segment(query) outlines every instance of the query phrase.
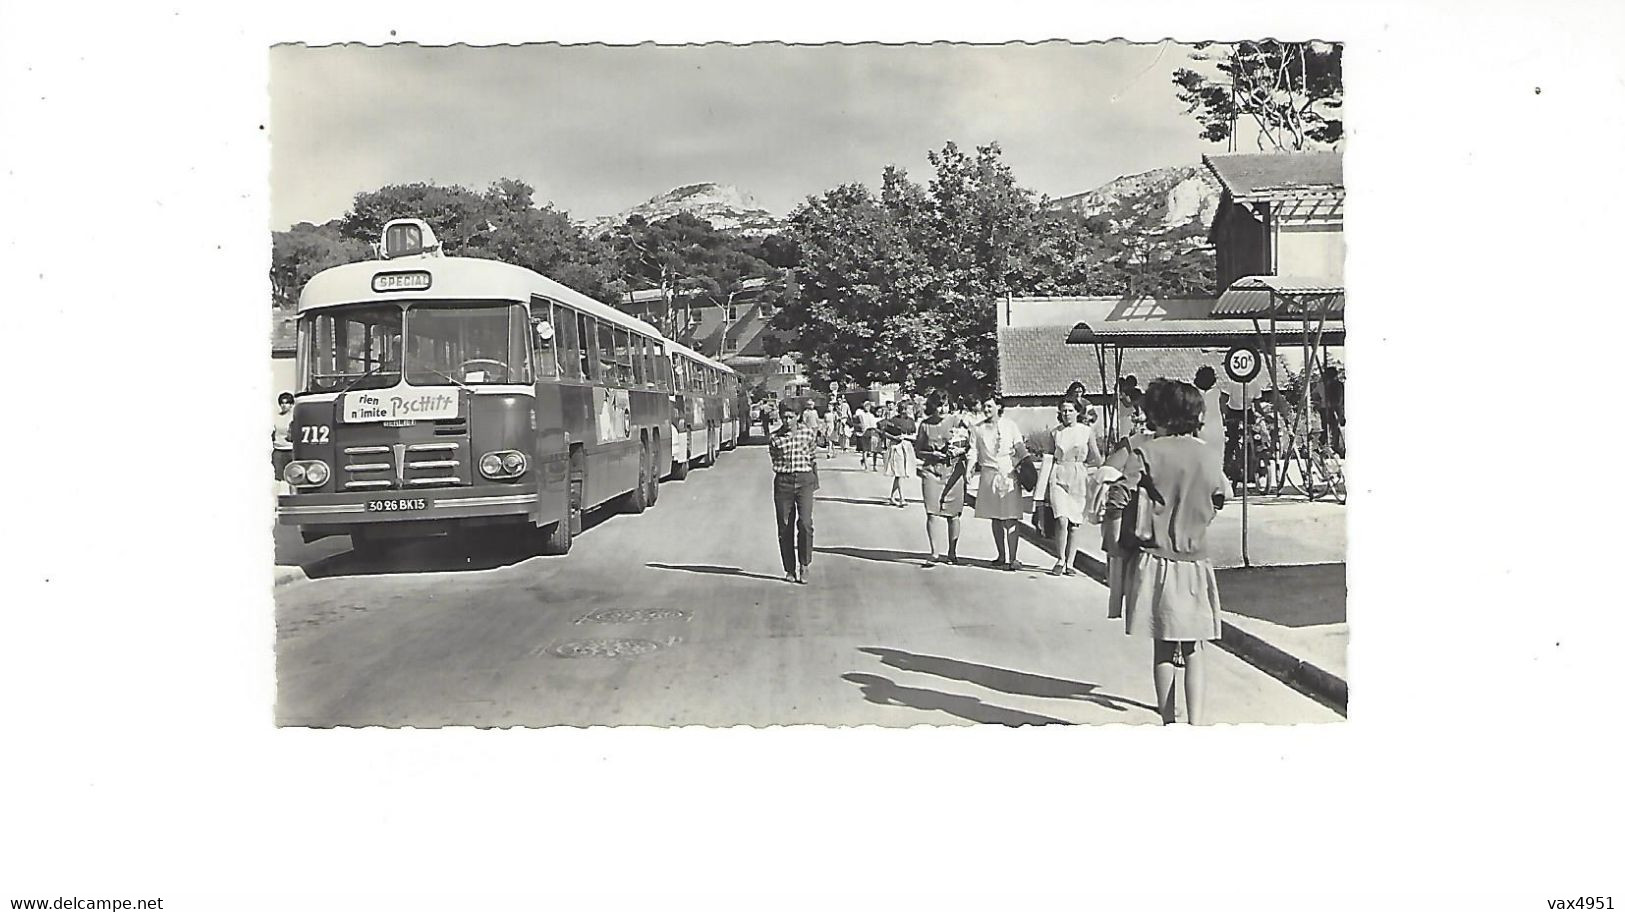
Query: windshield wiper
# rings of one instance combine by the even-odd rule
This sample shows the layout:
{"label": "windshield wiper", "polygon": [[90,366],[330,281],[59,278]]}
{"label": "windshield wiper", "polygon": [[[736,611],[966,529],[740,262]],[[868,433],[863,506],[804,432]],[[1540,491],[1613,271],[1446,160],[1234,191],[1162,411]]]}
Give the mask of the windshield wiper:
{"label": "windshield wiper", "polygon": [[337,391],[340,394],[347,392],[356,387],[360,382],[377,373],[386,369],[386,365],[382,364],[368,370]]}
{"label": "windshield wiper", "polygon": [[471,387],[449,375],[434,368],[425,366],[423,369],[429,372],[437,375],[455,384],[465,390],[473,392]]}

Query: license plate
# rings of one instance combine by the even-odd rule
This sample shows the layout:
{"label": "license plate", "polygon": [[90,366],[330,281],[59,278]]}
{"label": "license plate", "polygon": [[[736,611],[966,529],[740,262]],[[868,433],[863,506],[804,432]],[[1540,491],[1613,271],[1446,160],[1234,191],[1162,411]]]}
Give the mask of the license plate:
{"label": "license plate", "polygon": [[393,498],[389,499],[370,500],[366,502],[366,512],[406,512],[427,509],[427,498]]}
{"label": "license plate", "polygon": [[387,420],[381,423],[385,427],[398,428],[411,427],[415,425],[415,420],[411,419],[401,419],[399,420]]}

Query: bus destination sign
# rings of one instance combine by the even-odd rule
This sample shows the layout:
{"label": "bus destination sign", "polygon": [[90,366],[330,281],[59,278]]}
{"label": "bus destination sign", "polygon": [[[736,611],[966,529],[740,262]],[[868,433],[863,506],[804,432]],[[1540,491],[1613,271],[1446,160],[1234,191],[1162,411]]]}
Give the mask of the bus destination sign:
{"label": "bus destination sign", "polygon": [[426,290],[430,288],[432,280],[431,274],[426,271],[408,271],[404,272],[383,272],[375,274],[372,280],[372,289],[378,293],[395,291]]}
{"label": "bus destination sign", "polygon": [[343,396],[343,422],[348,423],[374,423],[457,418],[459,414],[459,399],[456,388],[398,387],[386,390],[351,391]]}

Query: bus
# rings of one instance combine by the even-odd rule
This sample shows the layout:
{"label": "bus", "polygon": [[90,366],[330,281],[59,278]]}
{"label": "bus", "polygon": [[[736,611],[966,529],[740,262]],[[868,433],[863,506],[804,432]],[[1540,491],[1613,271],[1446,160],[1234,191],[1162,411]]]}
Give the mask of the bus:
{"label": "bus", "polygon": [[746,412],[739,405],[742,385],[738,374],[731,368],[679,343],[667,342],[673,386],[672,404],[671,463],[669,477],[680,480],[686,476],[690,466],[708,466],[714,464],[720,452],[735,448],[744,432]]}
{"label": "bus", "polygon": [[357,553],[375,552],[392,540],[484,527],[511,533],[538,532],[544,551],[567,553],[586,511],[609,503],[636,514],[656,502],[665,454],[671,450],[672,370],[666,342],[654,327],[530,270],[492,260],[443,256],[426,222],[399,218],[384,226],[379,259],[330,268],[309,279],[297,307],[296,393],[290,433],[295,451],[283,475],[292,492],[279,497],[278,522],[298,526],[305,542],[347,533]]}

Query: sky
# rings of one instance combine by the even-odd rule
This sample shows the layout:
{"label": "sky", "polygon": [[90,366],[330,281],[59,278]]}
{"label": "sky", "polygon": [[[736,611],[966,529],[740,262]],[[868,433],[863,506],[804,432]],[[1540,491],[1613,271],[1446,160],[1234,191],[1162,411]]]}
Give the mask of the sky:
{"label": "sky", "polygon": [[886,165],[897,164],[922,183],[930,177],[926,154],[952,140],[967,150],[996,140],[1022,186],[1056,197],[1086,191],[1121,175],[1189,163],[1223,147],[1197,139],[1198,126],[1175,96],[1170,73],[1190,63],[1190,48],[1176,44],[1048,43],[1033,45],[787,45],[442,47],[276,46],[271,51],[272,222],[277,230],[300,221],[322,222],[345,213],[355,193],[393,183],[421,181],[483,188],[498,177],[514,177],[534,185],[538,202],[549,202],[580,220],[616,213],[682,184],[710,181],[735,185],[776,215],[784,215],[806,197],[854,180],[876,186]]}

